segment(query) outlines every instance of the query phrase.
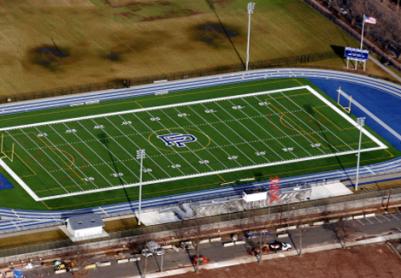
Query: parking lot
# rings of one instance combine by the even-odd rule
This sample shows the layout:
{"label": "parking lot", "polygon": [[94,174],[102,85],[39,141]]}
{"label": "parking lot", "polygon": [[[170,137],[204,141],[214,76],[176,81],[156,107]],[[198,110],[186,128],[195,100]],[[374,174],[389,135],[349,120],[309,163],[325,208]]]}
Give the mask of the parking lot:
{"label": "parking lot", "polygon": [[[81,263],[74,268],[87,277],[101,278],[112,277],[138,277],[142,276],[157,277],[168,274],[173,275],[193,272],[197,269],[196,261],[201,265],[199,269],[201,273],[208,272],[219,267],[228,273],[239,264],[254,266],[258,265],[258,260],[264,265],[274,266],[285,274],[286,269],[282,267],[277,259],[285,257],[284,261],[302,265],[304,260],[314,260],[315,256],[321,260],[321,265],[330,265],[329,257],[325,258],[326,254],[333,254],[329,256],[349,257],[349,260],[344,260],[345,265],[354,255],[358,257],[362,247],[353,248],[354,246],[367,244],[378,243],[382,247],[367,246],[368,250],[374,254],[383,252],[383,258],[392,252],[382,243],[388,239],[401,239],[401,214],[398,209],[390,213],[357,215],[345,218],[341,221],[335,219],[298,226],[287,226],[274,230],[255,230],[229,236],[209,238],[202,237],[196,250],[196,240],[185,242],[180,245],[163,245],[163,252],[155,244],[147,244],[146,249],[139,253],[113,252],[92,256],[88,259],[82,257],[77,259]],[[71,272],[55,274],[53,267],[48,265],[44,267],[34,267],[34,269],[25,271],[26,277],[73,277]],[[280,250],[274,251],[270,250],[268,243],[275,240],[290,244],[292,248],[286,251]],[[377,273],[381,269],[369,265],[371,273]],[[376,259],[369,257],[365,258],[362,256],[360,260],[367,261]],[[259,258],[256,250],[262,250]],[[344,250],[345,255],[341,255]],[[195,260],[194,256],[198,256]],[[318,275],[314,277],[322,277]]]}

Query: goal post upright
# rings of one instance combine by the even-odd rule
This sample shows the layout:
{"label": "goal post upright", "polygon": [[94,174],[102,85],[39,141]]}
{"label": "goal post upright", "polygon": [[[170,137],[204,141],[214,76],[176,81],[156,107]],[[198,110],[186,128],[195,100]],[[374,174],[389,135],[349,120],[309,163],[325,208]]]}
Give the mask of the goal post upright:
{"label": "goal post upright", "polygon": [[[337,90],[337,104],[343,108],[346,112],[351,113],[352,105],[353,98],[352,95],[349,95],[342,90],[341,85]],[[341,96],[348,100],[348,106],[343,106],[341,103]]]}
{"label": "goal post upright", "polygon": [[4,133],[1,133],[0,144],[0,158],[6,158],[13,162],[15,150],[15,145],[13,142],[11,145],[11,151],[10,155],[8,155],[5,149],[5,144]]}
{"label": "goal post upright", "polygon": [[13,143],[11,147],[11,154],[9,158],[11,162],[13,162],[15,150],[15,144]]}
{"label": "goal post upright", "polygon": [[4,152],[4,133],[1,133],[1,146],[0,153],[3,154]]}

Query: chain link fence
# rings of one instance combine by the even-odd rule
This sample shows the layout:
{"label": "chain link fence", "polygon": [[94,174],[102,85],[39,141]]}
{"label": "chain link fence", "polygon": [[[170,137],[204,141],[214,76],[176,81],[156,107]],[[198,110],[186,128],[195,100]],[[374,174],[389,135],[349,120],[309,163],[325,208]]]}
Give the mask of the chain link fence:
{"label": "chain link fence", "polygon": [[[320,207],[328,208],[330,206],[351,202],[346,208],[350,208],[359,201],[366,208],[372,207],[385,209],[392,204],[401,202],[401,188],[374,191],[369,191],[337,197],[307,201],[296,203],[279,205],[270,207],[255,209],[232,213],[183,221],[151,226],[143,226],[133,229],[110,233],[110,237],[105,241],[100,241],[91,244],[98,247],[114,244],[118,242],[131,242],[133,241],[144,242],[153,238],[167,237],[174,235],[175,238],[187,238],[193,236],[190,231],[196,231],[209,229],[212,227],[227,227],[240,229],[251,228],[256,225],[265,224],[270,216],[272,221],[274,215],[280,215],[280,219],[279,223],[270,222],[271,224],[280,225],[284,225],[290,218],[284,219],[281,218],[284,213],[293,217],[297,217],[296,211]],[[81,245],[67,240],[61,240],[0,250],[0,257],[6,257],[29,253],[42,252],[42,256],[46,256],[46,249],[49,253],[61,248],[64,250],[78,248],[82,250]],[[325,211],[315,217],[330,217],[330,211]],[[301,216],[297,221],[302,222]],[[90,245],[91,243],[85,243]]]}
{"label": "chain link fence", "polygon": [[[239,63],[237,64],[232,64],[219,66],[211,68],[200,69],[191,71],[174,72],[170,73],[147,76],[132,78],[115,79],[104,82],[86,84],[68,87],[55,88],[51,90],[47,90],[22,93],[17,94],[0,98],[0,103],[28,100],[68,95],[86,92],[113,89],[117,89],[126,88],[135,85],[149,84],[157,80],[178,80],[196,77],[206,76],[225,73],[236,72],[244,70],[242,65]],[[332,51],[325,52],[315,53],[265,60],[261,60],[253,62],[249,65],[253,69],[257,69],[277,67],[300,66],[304,64],[337,57],[337,55]]]}

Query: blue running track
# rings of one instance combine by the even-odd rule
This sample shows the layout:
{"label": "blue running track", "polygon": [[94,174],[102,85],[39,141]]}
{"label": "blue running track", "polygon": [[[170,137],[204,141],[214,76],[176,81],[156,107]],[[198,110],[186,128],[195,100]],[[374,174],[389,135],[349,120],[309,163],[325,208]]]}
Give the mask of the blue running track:
{"label": "blue running track", "polygon": [[[353,113],[358,116],[367,116],[367,124],[401,151],[401,87],[400,86],[387,81],[350,73],[327,70],[290,68],[286,69],[269,69],[218,75],[206,77],[152,84],[123,89],[87,93],[76,95],[0,105],[0,115],[58,107],[80,105],[114,99],[120,99],[146,95],[166,91],[174,91],[255,80],[279,78],[307,78],[332,97],[336,99],[336,89],[340,86],[345,92],[353,97],[363,107],[360,109],[353,106]],[[84,209],[46,212],[0,208],[0,234],[51,226],[62,224],[68,216],[84,213],[92,212],[100,214],[104,218],[129,214],[136,210],[137,202],[131,202]],[[245,189],[255,187],[260,187],[263,183],[254,183],[233,187],[225,187],[145,200],[141,203],[144,208],[156,207],[183,202],[213,199],[216,195],[220,198],[229,198],[237,196]],[[351,177],[355,175],[355,169],[351,168],[288,178],[282,180],[283,191],[290,190],[294,186],[326,180],[337,180]],[[401,158],[397,158],[390,161],[361,167],[361,176],[380,174],[401,171]]]}

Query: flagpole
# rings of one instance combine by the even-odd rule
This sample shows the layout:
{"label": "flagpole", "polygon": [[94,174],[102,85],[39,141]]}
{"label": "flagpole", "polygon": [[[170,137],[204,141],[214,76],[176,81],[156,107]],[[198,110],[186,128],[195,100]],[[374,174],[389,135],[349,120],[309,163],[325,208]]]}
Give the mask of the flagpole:
{"label": "flagpole", "polygon": [[365,25],[365,13],[363,16],[363,23],[362,27],[361,36],[360,48],[362,51],[363,47],[364,33]]}

